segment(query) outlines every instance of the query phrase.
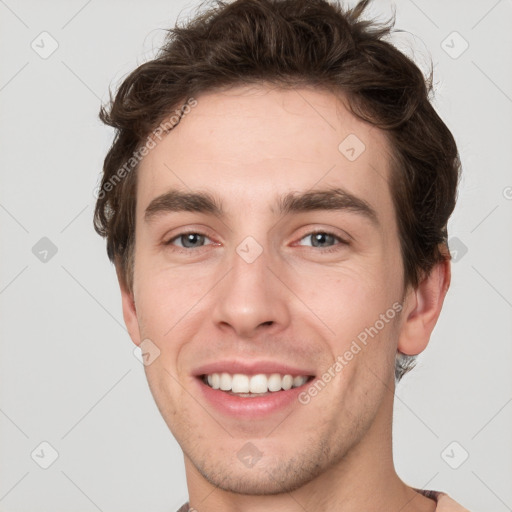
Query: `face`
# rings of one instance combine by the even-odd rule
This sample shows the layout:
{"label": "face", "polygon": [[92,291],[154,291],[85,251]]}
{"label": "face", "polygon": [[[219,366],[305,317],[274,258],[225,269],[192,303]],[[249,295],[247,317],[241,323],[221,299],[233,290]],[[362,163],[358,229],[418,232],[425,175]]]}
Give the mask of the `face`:
{"label": "face", "polygon": [[184,452],[188,475],[200,475],[219,488],[246,494],[268,494],[296,489],[345,458],[365,437],[383,435],[391,417],[392,402],[386,398],[394,384],[394,359],[402,323],[403,268],[396,221],[389,186],[389,148],[383,132],[355,118],[332,93],[301,89],[293,92],[261,86],[200,95],[192,111],[145,157],[138,171],[133,297],[134,307],[130,310],[128,293],[124,291],[124,313],[133,341],[147,346],[152,362],[145,367],[148,381],[159,410]]}

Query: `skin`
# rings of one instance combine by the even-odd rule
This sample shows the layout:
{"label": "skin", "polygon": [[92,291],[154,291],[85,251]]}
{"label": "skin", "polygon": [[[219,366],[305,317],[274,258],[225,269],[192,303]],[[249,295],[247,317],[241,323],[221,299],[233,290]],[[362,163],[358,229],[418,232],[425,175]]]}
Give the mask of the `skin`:
{"label": "skin", "polygon": [[[354,511],[400,510],[404,512],[436,510],[435,502],[415,492],[398,478],[393,465],[391,435],[394,388],[394,359],[397,351],[416,355],[426,348],[450,282],[450,261],[438,264],[416,289],[405,290],[397,227],[389,186],[389,147],[384,132],[355,118],[333,93],[307,89],[284,90],[261,85],[199,95],[197,106],[143,160],[138,171],[134,280],[132,291],[125,286],[118,267],[126,326],[135,345],[148,338],[161,350],[158,358],[145,368],[151,391],[162,415],[184,452],[190,506],[200,511]],[[200,365],[229,357],[247,360],[264,358],[312,369],[320,377],[366,327],[372,326],[397,301],[403,308],[307,405],[295,404],[293,408],[251,421],[223,415],[203,400],[191,372]],[[280,215],[276,204],[280,194],[341,187],[367,202],[377,213],[378,225],[357,212],[321,210]],[[145,221],[145,210],[152,200],[169,190],[210,192],[219,200],[226,215],[222,219],[199,212],[168,212]],[[337,148],[348,134],[356,134],[367,148],[355,161],[349,161]],[[247,236],[253,236],[264,252],[250,265],[235,250]],[[261,457],[254,467],[245,467],[236,455],[248,441],[260,451]],[[190,230],[208,237],[187,249],[179,234]],[[348,245],[328,236],[319,247],[309,234],[318,229],[349,241]]]}

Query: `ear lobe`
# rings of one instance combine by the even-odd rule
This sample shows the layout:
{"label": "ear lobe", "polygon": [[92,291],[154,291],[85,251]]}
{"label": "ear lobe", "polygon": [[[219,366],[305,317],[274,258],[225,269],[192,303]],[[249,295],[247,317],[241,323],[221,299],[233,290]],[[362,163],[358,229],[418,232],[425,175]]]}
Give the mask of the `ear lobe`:
{"label": "ear lobe", "polygon": [[138,346],[140,345],[141,340],[133,292],[129,290],[126,284],[119,265],[116,265],[116,272],[120,288],[122,301],[123,318],[130,336],[134,344]]}
{"label": "ear lobe", "polygon": [[407,305],[404,309],[404,319],[398,342],[398,351],[407,355],[416,355],[423,351],[428,344],[430,337],[439,317],[445,297],[451,281],[451,265],[449,255],[445,260],[435,265],[428,276],[424,277],[416,289],[409,290],[406,301]]}

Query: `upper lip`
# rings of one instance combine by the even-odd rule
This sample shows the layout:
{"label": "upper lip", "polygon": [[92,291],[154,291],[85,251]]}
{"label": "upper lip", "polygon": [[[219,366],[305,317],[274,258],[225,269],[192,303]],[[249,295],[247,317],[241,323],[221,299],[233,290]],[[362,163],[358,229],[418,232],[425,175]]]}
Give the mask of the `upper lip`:
{"label": "upper lip", "polygon": [[199,376],[225,372],[231,374],[244,374],[249,375],[278,373],[284,375],[289,374],[293,376],[314,376],[314,372],[309,368],[288,365],[275,361],[267,361],[263,360],[257,361],[246,361],[234,359],[217,361],[203,365],[197,368],[192,372],[194,376]]}

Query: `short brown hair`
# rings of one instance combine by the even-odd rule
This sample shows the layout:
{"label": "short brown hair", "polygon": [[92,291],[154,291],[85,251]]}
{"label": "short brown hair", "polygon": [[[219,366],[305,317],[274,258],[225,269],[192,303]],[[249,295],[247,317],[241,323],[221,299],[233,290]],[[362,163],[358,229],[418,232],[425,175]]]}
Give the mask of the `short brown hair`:
{"label": "short brown hair", "polygon": [[[133,251],[135,230],[136,166],[112,186],[114,180],[143,142],[174,108],[183,113],[181,106],[191,97],[227,87],[252,83],[268,83],[283,87],[313,86],[345,95],[353,114],[384,131],[392,148],[390,186],[398,226],[404,270],[404,286],[417,287],[422,277],[428,274],[435,264],[450,257],[447,249],[447,221],[455,206],[460,163],[454,138],[429,101],[432,90],[432,73],[426,78],[414,62],[383,38],[391,33],[393,22],[382,24],[363,19],[362,14],[370,0],[362,0],[354,8],[345,10],[338,2],[330,3],[326,0],[236,0],[230,3],[219,0],[190,21],[169,30],[165,43],[155,59],[141,65],[124,80],[108,107],[100,110],[100,120],[116,129],[115,139],[105,159],[94,219],[95,230],[107,239],[107,255],[116,264],[127,287],[131,289],[133,282]],[[399,354],[395,375],[398,381],[411,366],[412,359]]]}

